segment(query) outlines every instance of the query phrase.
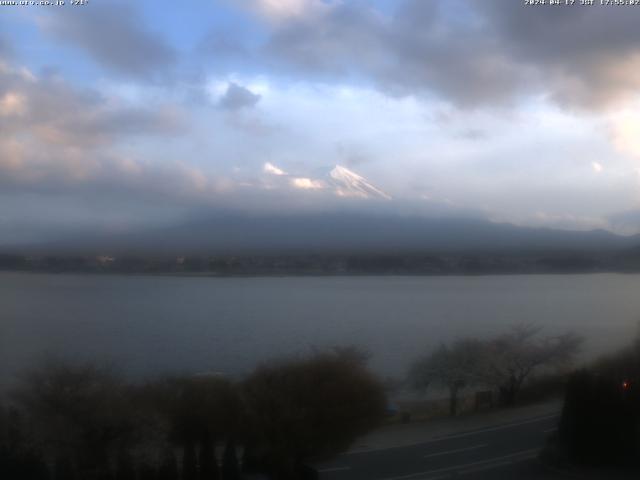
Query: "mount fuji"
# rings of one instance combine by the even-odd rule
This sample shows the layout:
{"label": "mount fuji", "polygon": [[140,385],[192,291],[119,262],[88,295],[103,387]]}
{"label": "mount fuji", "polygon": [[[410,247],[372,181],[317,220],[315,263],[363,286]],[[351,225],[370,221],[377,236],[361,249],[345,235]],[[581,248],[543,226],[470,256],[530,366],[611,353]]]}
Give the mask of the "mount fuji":
{"label": "mount fuji", "polygon": [[324,180],[334,191],[336,195],[343,197],[380,198],[391,201],[392,197],[369,182],[365,178],[342,166],[337,165],[325,174]]}
{"label": "mount fuji", "polygon": [[273,187],[273,181],[284,182],[291,187],[301,190],[313,190],[329,192],[338,197],[345,197],[367,199],[375,199],[392,200],[391,196],[374,185],[362,176],[341,165],[316,169],[309,174],[290,173],[267,161],[263,167],[263,171],[270,179],[270,186]]}

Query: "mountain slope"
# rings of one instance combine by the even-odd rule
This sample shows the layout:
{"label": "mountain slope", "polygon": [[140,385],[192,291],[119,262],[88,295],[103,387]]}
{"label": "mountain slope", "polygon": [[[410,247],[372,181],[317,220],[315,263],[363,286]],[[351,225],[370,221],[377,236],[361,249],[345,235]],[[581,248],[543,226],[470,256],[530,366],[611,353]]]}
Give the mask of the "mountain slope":
{"label": "mountain slope", "polygon": [[338,196],[347,197],[376,198],[380,198],[388,200],[392,200],[392,197],[368,182],[365,178],[342,166],[337,165],[329,171],[326,177],[329,184]]}
{"label": "mountain slope", "polygon": [[509,224],[499,224],[480,219],[405,217],[389,214],[321,213],[302,215],[268,215],[258,216],[226,211],[195,218],[170,228],[160,228],[119,235],[81,236],[41,247],[53,250],[70,250],[90,252],[110,252],[129,251],[141,253],[196,253],[217,254],[276,253],[281,254],[305,252],[323,253],[336,252],[404,253],[409,252],[478,252],[501,253],[567,251],[597,252],[616,251],[640,245],[640,238],[620,236],[601,230],[583,232],[519,227]]}

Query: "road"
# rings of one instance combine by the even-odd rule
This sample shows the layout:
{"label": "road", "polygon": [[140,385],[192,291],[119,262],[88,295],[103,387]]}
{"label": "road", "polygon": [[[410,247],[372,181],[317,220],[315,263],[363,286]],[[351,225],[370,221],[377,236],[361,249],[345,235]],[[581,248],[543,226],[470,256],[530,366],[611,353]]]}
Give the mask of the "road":
{"label": "road", "polygon": [[515,478],[523,480],[549,478],[550,472],[541,466],[536,458],[548,435],[555,430],[559,416],[555,414],[521,420],[516,422],[488,427],[477,430],[444,436],[408,446],[395,447],[345,454],[331,462],[319,465],[320,479],[325,480],[432,480],[456,477],[472,479],[484,479]]}

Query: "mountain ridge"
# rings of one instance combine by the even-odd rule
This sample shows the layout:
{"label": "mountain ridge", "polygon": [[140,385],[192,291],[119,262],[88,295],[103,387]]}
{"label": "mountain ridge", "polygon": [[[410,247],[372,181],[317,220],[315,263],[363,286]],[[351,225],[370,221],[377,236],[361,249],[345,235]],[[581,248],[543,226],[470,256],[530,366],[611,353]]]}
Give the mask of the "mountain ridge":
{"label": "mountain ridge", "polygon": [[[623,236],[601,229],[586,231],[559,230],[548,228],[522,227],[507,223],[496,223],[476,218],[429,218],[388,214],[339,212],[306,214],[288,214],[254,215],[229,211],[220,211],[203,215],[196,215],[174,226],[151,228],[125,233],[101,233],[74,235],[32,246],[32,250],[103,252],[167,252],[178,254],[200,253],[205,254],[291,253],[308,252],[315,253],[340,252],[395,253],[418,252],[496,252],[503,253],[529,251],[615,251],[640,246],[640,236]],[[10,250],[17,251],[21,246],[15,245]]]}

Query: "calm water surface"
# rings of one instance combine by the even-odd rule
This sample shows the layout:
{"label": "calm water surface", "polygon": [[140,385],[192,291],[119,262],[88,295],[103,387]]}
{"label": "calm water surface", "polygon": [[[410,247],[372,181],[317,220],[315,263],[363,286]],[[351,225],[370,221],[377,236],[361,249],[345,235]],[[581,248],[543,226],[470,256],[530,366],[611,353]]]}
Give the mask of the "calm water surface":
{"label": "calm water surface", "polygon": [[163,371],[217,371],[240,375],[261,361],[277,356],[331,345],[360,344],[373,352],[372,366],[383,375],[402,375],[412,359],[441,342],[468,335],[487,336],[520,322],[538,322],[550,334],[573,328],[587,337],[586,351],[590,356],[622,344],[635,335],[640,314],[640,276],[608,274],[588,275],[536,275],[469,277],[384,277],[210,278],[0,273],[0,379],[4,384],[18,371],[45,354],[112,361],[136,375],[148,375]]}

